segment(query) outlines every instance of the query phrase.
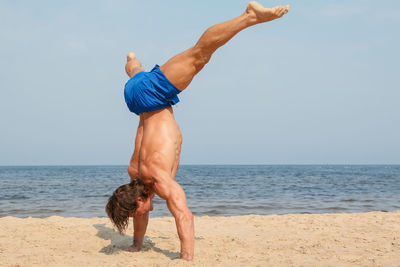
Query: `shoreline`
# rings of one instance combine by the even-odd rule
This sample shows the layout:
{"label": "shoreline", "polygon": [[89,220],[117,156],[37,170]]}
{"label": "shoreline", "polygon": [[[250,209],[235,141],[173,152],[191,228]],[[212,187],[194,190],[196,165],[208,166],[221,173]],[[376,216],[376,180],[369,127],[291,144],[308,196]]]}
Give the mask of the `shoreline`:
{"label": "shoreline", "polygon": [[[277,213],[263,214],[250,213],[250,214],[225,215],[215,214],[197,214],[193,213],[194,216],[199,218],[203,217],[218,218],[228,217],[229,218],[233,217],[254,216],[274,216],[297,215],[324,215],[347,214],[358,214],[374,212],[390,213],[395,212],[393,213],[400,212],[400,209],[386,210],[380,210],[358,211],[344,211],[338,208],[336,212],[322,212],[318,213],[306,212]],[[92,219],[96,218],[101,219],[108,219],[107,215],[101,216],[84,217],[72,216],[67,216],[53,215],[44,217],[30,216],[20,217],[18,216],[9,215],[5,216],[0,216],[0,221],[2,218],[6,218],[29,219],[29,218],[36,219],[46,219],[54,217],[63,218],[88,219]],[[158,216],[156,215],[152,217],[150,213],[150,219],[154,219],[173,218],[172,216]],[[169,211],[168,212],[170,215]]]}
{"label": "shoreline", "polygon": [[101,217],[87,218],[62,217],[54,216],[43,218],[20,218],[8,216],[0,218],[0,266],[107,266],[138,265],[155,266],[159,265],[218,266],[298,266],[302,265],[347,266],[399,266],[400,258],[400,210],[390,212],[338,213],[228,216],[195,216],[195,228],[196,244],[194,261],[189,263],[179,260],[179,242],[173,217],[150,218],[142,252],[133,253],[122,251],[121,247],[130,245],[132,241],[132,219],[125,235],[121,235],[113,229],[108,218]]}

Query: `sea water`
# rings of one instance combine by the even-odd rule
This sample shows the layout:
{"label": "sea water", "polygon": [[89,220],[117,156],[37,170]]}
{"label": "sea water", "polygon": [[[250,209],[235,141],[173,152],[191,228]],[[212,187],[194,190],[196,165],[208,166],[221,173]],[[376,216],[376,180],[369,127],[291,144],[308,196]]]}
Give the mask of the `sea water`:
{"label": "sea water", "polygon": [[[189,207],[196,216],[225,216],[255,214],[320,213],[383,211],[391,211],[400,209],[400,165],[182,165],[179,169],[175,180],[183,187],[186,194]],[[0,167],[0,216],[33,217],[61,216],[68,217],[106,217],[105,206],[108,199],[117,186],[130,182],[126,170],[128,166],[17,166],[15,167]],[[171,216],[163,200],[155,196],[152,217]]]}

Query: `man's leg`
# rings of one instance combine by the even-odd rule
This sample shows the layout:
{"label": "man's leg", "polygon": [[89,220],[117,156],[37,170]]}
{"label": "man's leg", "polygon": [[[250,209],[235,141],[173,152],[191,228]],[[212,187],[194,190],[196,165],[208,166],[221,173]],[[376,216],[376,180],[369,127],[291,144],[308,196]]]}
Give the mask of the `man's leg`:
{"label": "man's leg", "polygon": [[160,69],[169,80],[181,91],[185,89],[189,85],[193,78],[204,66],[210,59],[213,53],[220,47],[226,43],[239,32],[244,29],[253,25],[273,20],[281,17],[289,11],[289,6],[279,6],[272,8],[265,8],[256,2],[250,2],[247,7],[246,11],[241,15],[233,19],[213,26],[206,30],[197,42],[195,46],[175,56],[162,65]]}

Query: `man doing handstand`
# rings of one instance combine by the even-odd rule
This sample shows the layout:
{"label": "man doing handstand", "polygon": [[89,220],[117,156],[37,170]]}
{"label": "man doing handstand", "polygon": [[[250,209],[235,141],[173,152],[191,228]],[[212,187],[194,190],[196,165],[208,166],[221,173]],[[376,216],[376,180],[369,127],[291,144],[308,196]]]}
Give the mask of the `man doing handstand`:
{"label": "man doing handstand", "polygon": [[289,11],[289,6],[279,6],[272,8],[265,8],[257,2],[250,2],[243,14],[231,20],[212,26],[206,30],[195,45],[187,50],[173,57],[160,67],[156,65],[150,72],[145,72],[141,64],[134,53],[128,53],[125,69],[130,79],[125,86],[124,94],[126,103],[130,111],[140,116],[140,120],[135,141],[135,147],[128,170],[132,182],[117,188],[107,203],[106,210],[111,220],[121,233],[126,229],[131,213],[134,218],[134,244],[126,249],[132,251],[137,251],[141,248],[148,222],[149,211],[153,209],[152,200],[154,193],[166,201],[168,208],[175,219],[177,230],[181,244],[181,259],[192,260],[194,253],[194,225],[193,216],[187,205],[186,197],[182,188],[174,179],[179,165],[182,136],[178,126],[174,118],[172,106],[179,101],[178,94],[187,88],[196,74],[206,65],[215,51],[243,29],[261,23],[270,21],[281,17]]}

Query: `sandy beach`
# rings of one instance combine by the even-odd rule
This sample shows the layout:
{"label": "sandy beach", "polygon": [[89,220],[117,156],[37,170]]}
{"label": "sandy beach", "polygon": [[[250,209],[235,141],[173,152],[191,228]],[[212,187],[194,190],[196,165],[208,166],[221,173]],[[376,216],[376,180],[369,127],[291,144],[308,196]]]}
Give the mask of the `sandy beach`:
{"label": "sandy beach", "polygon": [[179,242],[173,218],[151,218],[145,240],[143,251],[134,253],[122,251],[121,247],[128,246],[132,241],[132,224],[128,230],[128,235],[119,235],[112,227],[107,218],[76,218],[50,217],[43,219],[6,217],[0,218],[0,266],[400,266],[400,212],[381,212],[329,214],[305,214],[271,215],[266,216],[256,215],[229,217],[195,217],[196,239],[195,260],[189,263],[179,260]]}

